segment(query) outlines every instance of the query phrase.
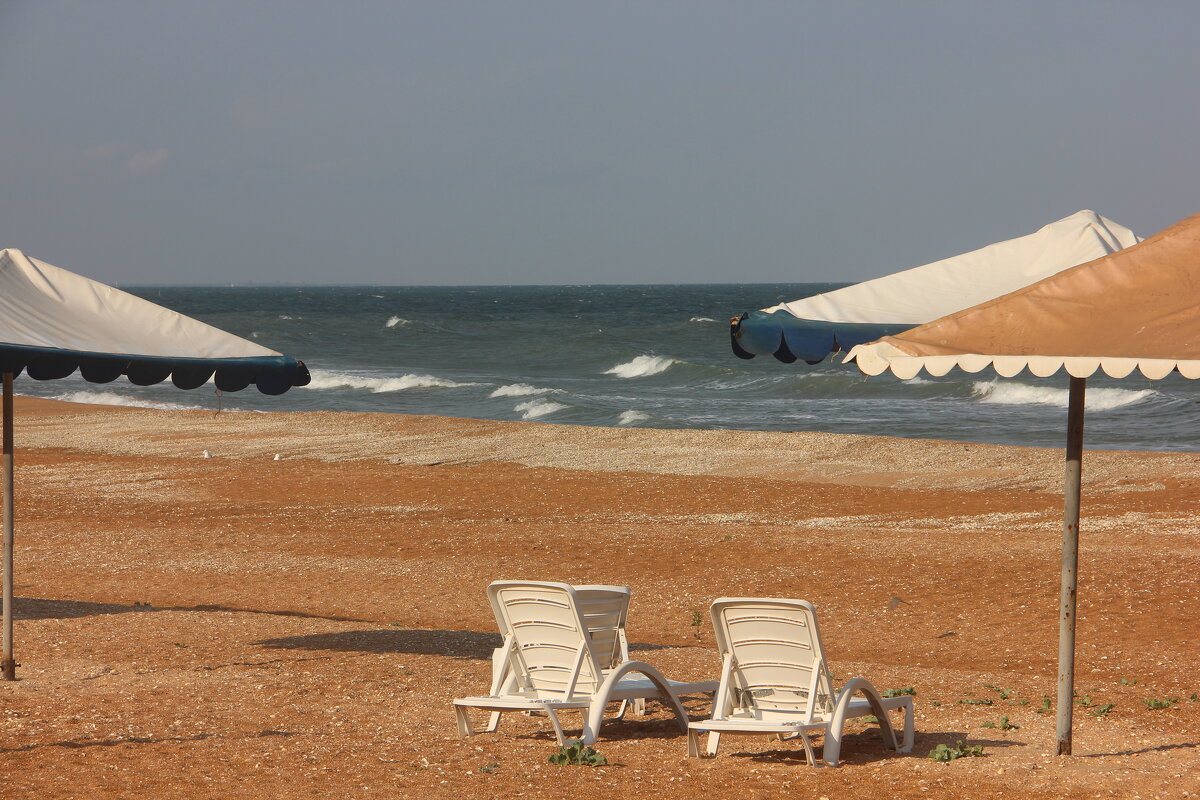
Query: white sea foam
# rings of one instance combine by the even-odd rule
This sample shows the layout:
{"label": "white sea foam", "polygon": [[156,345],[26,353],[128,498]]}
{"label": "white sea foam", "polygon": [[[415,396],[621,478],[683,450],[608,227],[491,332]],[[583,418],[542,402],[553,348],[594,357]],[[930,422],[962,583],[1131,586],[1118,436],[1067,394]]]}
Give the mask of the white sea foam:
{"label": "white sea foam", "polygon": [[376,393],[399,391],[414,389],[456,388],[474,386],[480,384],[465,382],[458,382],[429,375],[406,374],[398,377],[372,377],[332,371],[312,370],[311,381],[305,388],[314,389],[361,389]]}
{"label": "white sea foam", "polygon": [[278,319],[283,320],[291,320],[300,319],[302,318],[290,316],[285,314],[278,315]]}
{"label": "white sea foam", "polygon": [[915,377],[901,381],[906,385],[930,385],[934,383],[933,381],[919,377]]}
{"label": "white sea foam", "polygon": [[494,390],[489,396],[490,398],[509,397],[520,397],[551,393],[560,393],[564,390],[558,389],[538,387],[522,383],[516,383],[502,386]]}
{"label": "white sea foam", "polygon": [[412,323],[411,321],[397,316],[391,316],[386,323],[386,327],[390,328],[398,326],[406,326]]}
{"label": "white sea foam", "polygon": [[696,316],[698,317],[691,317],[689,321],[692,322],[715,322],[714,318],[702,317]]}
{"label": "white sea foam", "polygon": [[649,415],[641,411],[631,409],[624,411],[619,415],[618,422],[619,425],[631,425],[651,419]]}
{"label": "white sea foam", "polygon": [[113,392],[91,391],[74,391],[53,396],[51,399],[73,403],[121,406],[167,410],[192,410],[203,409],[203,406],[156,401],[122,395]]}
{"label": "white sea foam", "polygon": [[[1066,409],[1070,392],[1066,389],[1044,386],[1036,386],[1012,381],[979,381],[972,384],[972,391],[981,403],[1011,405],[1044,405]],[[1134,404],[1159,394],[1151,389],[1133,390],[1110,388],[1089,388],[1086,394],[1086,408],[1092,411],[1105,411]]]}
{"label": "white sea foam", "polygon": [[541,399],[537,399],[517,404],[514,408],[515,411],[521,412],[523,420],[528,420],[540,417],[568,408],[566,404],[558,403],[553,401]]}
{"label": "white sea foam", "polygon": [[646,377],[664,372],[674,364],[679,363],[676,359],[660,356],[641,355],[629,362],[617,365],[603,373],[615,375],[622,378]]}

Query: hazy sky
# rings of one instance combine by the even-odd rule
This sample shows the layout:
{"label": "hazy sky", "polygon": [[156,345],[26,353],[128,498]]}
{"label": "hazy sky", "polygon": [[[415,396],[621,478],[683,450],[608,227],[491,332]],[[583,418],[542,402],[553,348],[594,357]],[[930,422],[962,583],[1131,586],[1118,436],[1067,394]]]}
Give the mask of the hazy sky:
{"label": "hazy sky", "polygon": [[0,243],[107,282],[534,283],[743,282],[865,279],[1022,234],[1088,207],[1147,235],[1199,210],[1200,2],[900,2],[628,2],[481,2],[0,0]]}

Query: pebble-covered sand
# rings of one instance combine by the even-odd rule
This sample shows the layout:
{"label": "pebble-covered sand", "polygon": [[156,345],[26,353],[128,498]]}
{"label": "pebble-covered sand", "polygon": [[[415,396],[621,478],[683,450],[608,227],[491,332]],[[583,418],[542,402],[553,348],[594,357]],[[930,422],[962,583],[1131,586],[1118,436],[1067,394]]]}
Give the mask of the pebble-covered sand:
{"label": "pebble-covered sand", "polygon": [[[1054,715],[1043,707],[1055,690],[1062,456],[1058,450],[821,434],[614,429],[344,413],[256,414],[93,407],[17,399],[17,682],[0,684],[0,770],[5,798],[598,797],[1069,797],[1200,797],[1200,657],[1195,610],[1200,602],[1200,456],[1087,451],[1084,470],[1075,757],[1053,757]],[[871,725],[856,722],[837,769],[807,767],[798,745],[759,738],[728,739],[715,759],[687,759],[685,742],[664,710],[605,726],[597,747],[610,763],[600,768],[551,766],[554,739],[545,718],[509,715],[497,733],[458,738],[449,700],[486,690],[497,638],[483,589],[498,577],[630,585],[632,654],[681,679],[715,678],[720,663],[709,628],[691,623],[717,595],[799,596],[815,602],[837,678],[863,675],[882,688],[915,688],[917,745],[908,756],[886,752]],[[983,757],[936,763],[927,752],[960,741],[984,747]],[[708,706],[697,698],[688,713],[700,719]]]}

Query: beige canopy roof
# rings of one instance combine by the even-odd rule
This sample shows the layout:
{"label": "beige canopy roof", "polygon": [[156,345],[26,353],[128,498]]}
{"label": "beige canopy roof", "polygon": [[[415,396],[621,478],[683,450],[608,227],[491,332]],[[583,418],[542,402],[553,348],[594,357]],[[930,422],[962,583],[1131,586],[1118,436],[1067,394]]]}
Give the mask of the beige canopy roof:
{"label": "beige canopy roof", "polygon": [[1148,378],[1159,379],[1176,369],[1187,378],[1200,378],[1200,217],[1198,213],[1135,245],[1065,271],[1005,295],[892,336],[856,347],[846,357],[870,376],[890,369],[897,377],[912,378],[922,369],[933,375],[943,375],[956,366],[972,373],[991,365],[1001,376],[1012,377],[1027,367],[1032,374],[1045,377],[1064,367],[1074,377],[1088,377],[1098,369],[1113,377],[1125,377],[1136,368]]}

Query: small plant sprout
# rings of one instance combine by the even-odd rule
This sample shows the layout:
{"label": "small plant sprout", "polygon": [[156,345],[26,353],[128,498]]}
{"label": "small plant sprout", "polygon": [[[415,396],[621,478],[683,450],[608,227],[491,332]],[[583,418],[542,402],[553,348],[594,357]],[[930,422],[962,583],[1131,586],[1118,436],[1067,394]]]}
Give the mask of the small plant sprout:
{"label": "small plant sprout", "polygon": [[701,610],[693,610],[692,615],[691,625],[694,629],[694,636],[697,641],[701,640],[702,634],[702,630],[703,616]]}
{"label": "small plant sprout", "polygon": [[1116,705],[1112,703],[1108,704],[1099,705],[1091,712],[1093,716],[1100,717],[1106,717]]}
{"label": "small plant sprout", "polygon": [[1043,695],[1042,698],[1040,707],[1036,711],[1040,714],[1045,714],[1050,712],[1052,708],[1052,702],[1049,695]]}
{"label": "small plant sprout", "polygon": [[1018,730],[1021,726],[1011,723],[1008,716],[1001,716],[998,721],[989,721],[982,723],[981,727],[986,728],[992,728],[1006,731],[1011,730]]}
{"label": "small plant sprout", "polygon": [[594,767],[606,765],[608,760],[592,748],[585,746],[581,740],[569,746],[560,746],[556,752],[550,755],[548,759],[549,763],[561,766],[567,766],[572,765]]}
{"label": "small plant sprout", "polygon": [[960,739],[953,748],[945,744],[940,744],[928,753],[928,757],[933,760],[941,762],[947,762],[966,757],[982,757],[984,753],[983,745],[968,746]]}
{"label": "small plant sprout", "polygon": [[1193,693],[1189,695],[1189,700],[1194,701],[1200,701],[1200,694],[1193,692]]}
{"label": "small plant sprout", "polygon": [[1119,682],[1123,685],[1135,685],[1138,683],[1138,679],[1130,679],[1122,677]]}
{"label": "small plant sprout", "polygon": [[997,692],[1001,700],[1007,700],[1015,691],[1011,689],[1005,689],[994,684],[986,684],[985,687]]}
{"label": "small plant sprout", "polygon": [[883,691],[882,696],[886,698],[892,698],[907,695],[915,696],[917,694],[915,688],[911,686],[907,687],[899,688],[890,688]]}
{"label": "small plant sprout", "polygon": [[989,706],[993,705],[993,701],[989,698],[964,698],[957,701],[959,704],[974,705],[980,705]]}
{"label": "small plant sprout", "polygon": [[1085,709],[1091,708],[1096,705],[1092,700],[1090,695],[1086,695],[1081,698],[1077,697],[1074,702],[1077,705]]}
{"label": "small plant sprout", "polygon": [[1179,702],[1180,697],[1162,699],[1154,698],[1149,698],[1142,700],[1148,710],[1160,710],[1169,709]]}
{"label": "small plant sprout", "polygon": [[479,772],[487,774],[496,772],[500,766],[498,762],[494,762],[479,768]]}

